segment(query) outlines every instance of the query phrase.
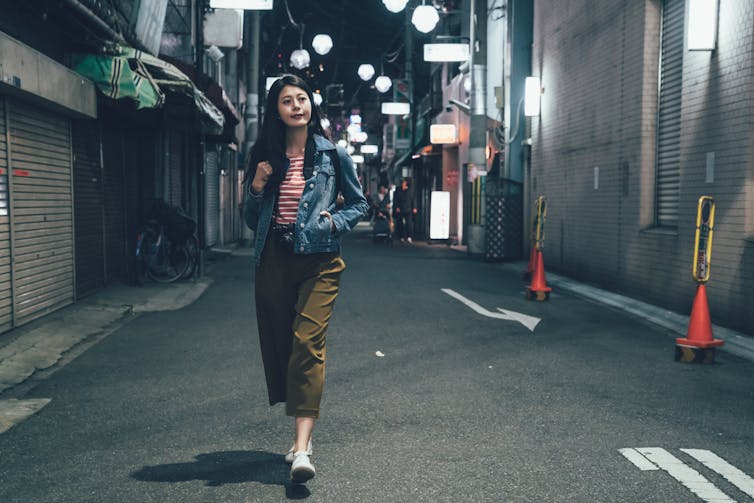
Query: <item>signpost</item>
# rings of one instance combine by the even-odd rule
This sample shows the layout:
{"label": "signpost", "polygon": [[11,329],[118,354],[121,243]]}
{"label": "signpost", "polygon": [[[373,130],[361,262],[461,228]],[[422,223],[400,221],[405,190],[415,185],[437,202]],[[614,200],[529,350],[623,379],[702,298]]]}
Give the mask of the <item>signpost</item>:
{"label": "signpost", "polygon": [[697,284],[697,291],[693,302],[687,336],[683,338],[676,338],[675,360],[690,363],[714,363],[715,348],[722,345],[724,341],[713,338],[712,327],[705,284],[709,280],[710,272],[711,249],[714,224],[715,202],[711,196],[701,196],[698,201],[692,275]]}

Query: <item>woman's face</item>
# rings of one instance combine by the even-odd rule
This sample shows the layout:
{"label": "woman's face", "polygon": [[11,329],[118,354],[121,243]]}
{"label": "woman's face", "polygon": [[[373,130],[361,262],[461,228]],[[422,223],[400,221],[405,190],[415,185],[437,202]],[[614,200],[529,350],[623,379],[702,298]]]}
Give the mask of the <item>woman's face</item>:
{"label": "woman's face", "polygon": [[282,89],[278,98],[278,113],[281,119],[287,127],[294,128],[303,127],[307,126],[311,119],[311,103],[306,92],[302,89],[298,87],[290,85],[286,85]]}

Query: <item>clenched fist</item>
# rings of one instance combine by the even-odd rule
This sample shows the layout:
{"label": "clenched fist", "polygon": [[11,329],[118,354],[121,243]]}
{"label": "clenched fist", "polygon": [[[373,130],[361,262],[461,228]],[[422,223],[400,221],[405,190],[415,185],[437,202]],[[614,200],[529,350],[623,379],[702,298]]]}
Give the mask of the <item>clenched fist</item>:
{"label": "clenched fist", "polygon": [[272,167],[270,163],[266,161],[262,161],[257,164],[256,170],[252,184],[252,190],[256,193],[262,193],[272,173]]}

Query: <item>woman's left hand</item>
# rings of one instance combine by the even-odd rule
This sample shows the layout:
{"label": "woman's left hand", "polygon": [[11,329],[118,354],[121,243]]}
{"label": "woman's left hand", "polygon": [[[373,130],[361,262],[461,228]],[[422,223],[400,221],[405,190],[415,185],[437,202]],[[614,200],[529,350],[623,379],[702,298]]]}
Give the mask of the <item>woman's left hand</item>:
{"label": "woman's left hand", "polygon": [[330,222],[331,230],[334,233],[336,229],[332,216],[328,211],[321,211],[319,215],[328,218]]}

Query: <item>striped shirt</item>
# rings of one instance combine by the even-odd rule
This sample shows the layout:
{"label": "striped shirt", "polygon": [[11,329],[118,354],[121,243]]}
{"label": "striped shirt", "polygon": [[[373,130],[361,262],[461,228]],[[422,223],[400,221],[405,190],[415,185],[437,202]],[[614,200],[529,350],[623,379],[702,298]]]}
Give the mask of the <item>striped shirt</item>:
{"label": "striped shirt", "polygon": [[275,223],[282,224],[295,223],[299,204],[305,185],[305,180],[303,174],[304,157],[289,157],[290,165],[285,178],[281,184],[275,219]]}

